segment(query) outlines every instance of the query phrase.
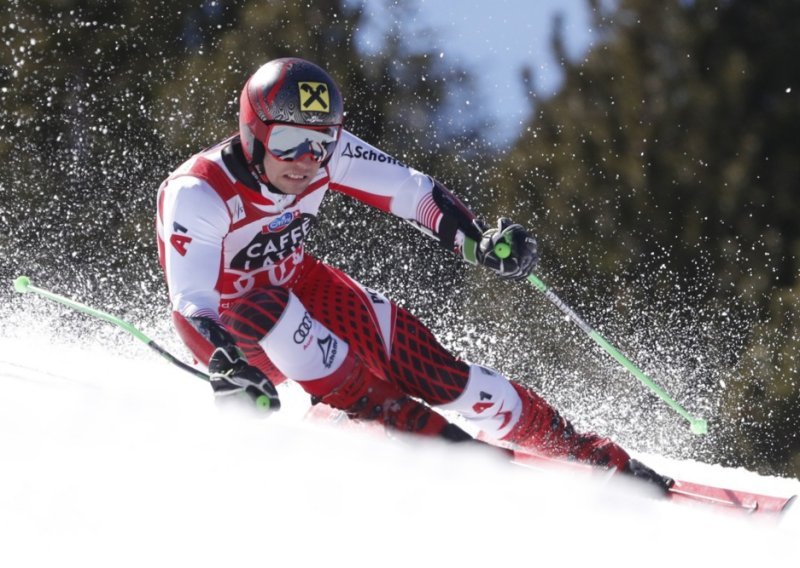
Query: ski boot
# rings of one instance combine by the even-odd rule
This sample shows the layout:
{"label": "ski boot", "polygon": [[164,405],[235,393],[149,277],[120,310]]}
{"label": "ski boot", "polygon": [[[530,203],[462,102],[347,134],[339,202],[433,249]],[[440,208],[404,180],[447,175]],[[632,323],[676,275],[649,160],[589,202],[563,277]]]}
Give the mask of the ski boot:
{"label": "ski boot", "polygon": [[522,449],[550,457],[577,461],[602,468],[614,468],[621,471],[630,461],[630,457],[626,451],[609,439],[601,437],[594,433],[582,434],[576,432],[572,425],[541,397],[519,384],[511,382],[521,400],[522,408],[518,421],[508,434],[501,439]]}
{"label": "ski boot", "polygon": [[522,411],[516,426],[502,439],[521,448],[550,457],[577,461],[597,467],[616,470],[620,475],[646,483],[657,489],[661,494],[666,495],[674,482],[671,478],[663,476],[631,457],[623,448],[611,440],[593,433],[582,434],[576,432],[572,425],[543,399],[532,391],[516,383],[512,383],[522,401]]}
{"label": "ski boot", "polygon": [[626,465],[619,472],[624,476],[629,477],[643,484],[647,484],[647,487],[654,489],[662,496],[667,496],[675,482],[672,478],[662,475],[635,459],[630,459]]}

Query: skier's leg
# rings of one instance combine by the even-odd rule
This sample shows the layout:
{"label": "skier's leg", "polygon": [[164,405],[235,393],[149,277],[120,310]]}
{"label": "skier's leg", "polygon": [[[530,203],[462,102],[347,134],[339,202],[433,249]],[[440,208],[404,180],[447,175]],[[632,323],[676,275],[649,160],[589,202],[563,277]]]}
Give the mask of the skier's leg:
{"label": "skier's leg", "polygon": [[500,374],[476,365],[468,365],[453,356],[415,316],[378,293],[368,289],[345,274],[321,263],[315,268],[313,277],[307,278],[297,295],[306,300],[314,315],[334,332],[347,337],[351,347],[372,373],[386,379],[401,391],[442,409],[456,411],[474,424],[489,438],[508,441],[551,455],[571,457],[592,463],[621,467],[628,461],[628,455],[618,446],[595,435],[579,436],[545,401],[528,389],[512,383]]}
{"label": "skier's leg", "polygon": [[663,491],[667,491],[674,481],[669,478],[662,476],[638,461],[632,459],[623,448],[611,440],[593,433],[580,433],[548,403],[530,389],[507,379],[495,371],[473,364],[467,386],[459,397],[450,403],[439,405],[444,410],[456,411],[479,427],[485,436],[527,450],[554,457],[572,459],[596,466],[614,468],[621,473],[653,484]]}
{"label": "skier's leg", "polygon": [[470,366],[456,358],[439,343],[430,330],[408,311],[399,307],[379,293],[366,288],[345,274],[320,263],[297,292],[300,297],[307,300],[313,315],[335,333],[347,338],[350,346],[372,374],[386,379],[403,393],[418,398],[435,407],[456,411],[470,421],[489,438],[503,441],[553,456],[576,459],[595,465],[604,465],[624,470],[630,467],[630,458],[624,450],[612,441],[594,434],[580,434],[545,401],[529,389],[510,381],[497,372],[474,365]]}
{"label": "skier's leg", "polygon": [[[357,292],[352,292],[353,285],[344,280],[347,286],[335,285],[326,287],[326,293],[331,297],[342,296],[338,301],[330,302],[334,307],[328,318],[343,331],[363,327],[366,331],[359,335],[353,334],[353,348],[361,350],[372,364],[375,373],[385,377],[403,392],[421,399],[437,408],[458,412],[490,439],[506,441],[545,454],[621,469],[625,468],[629,460],[628,454],[616,444],[595,434],[580,434],[543,399],[529,389],[511,381],[495,371],[476,365],[469,365],[456,358],[440,344],[431,331],[412,314],[378,295],[379,300],[393,307],[392,329],[383,336],[391,338],[387,358],[377,357],[384,351],[375,339],[371,348],[362,346],[370,336],[368,323],[376,318],[367,316],[370,306],[363,308]],[[335,310],[336,305],[346,306],[347,309]]]}
{"label": "skier's leg", "polygon": [[610,440],[594,434],[582,434],[575,431],[571,424],[541,397],[528,388],[507,379],[497,372],[478,365],[471,365],[467,386],[459,397],[448,403],[438,406],[443,409],[458,412],[480,428],[483,434],[492,439],[505,442],[549,456],[574,459],[595,465],[623,469],[630,459],[626,451]]}
{"label": "skier's leg", "polygon": [[345,411],[350,417],[365,420],[376,420],[400,431],[440,437],[454,441],[469,439],[468,435],[422,403],[403,393],[395,386],[377,377],[367,368],[347,342],[311,316],[302,303],[294,294],[282,288],[272,287],[254,291],[235,301],[222,315],[222,321],[231,332],[250,363],[269,373],[280,372],[281,376],[294,380],[316,400]]}
{"label": "skier's leg", "polygon": [[342,272],[320,263],[295,291],[314,317],[339,336],[346,338],[352,349],[371,372],[395,385],[402,392],[434,405],[455,399],[463,390],[468,380],[469,366],[456,358],[442,347],[430,331],[415,317],[378,292],[365,287]]}
{"label": "skier's leg", "polygon": [[376,376],[368,370],[362,361],[351,352],[343,366],[346,366],[345,378],[334,385],[326,379],[301,383],[304,389],[312,395],[312,400],[343,410],[350,418],[358,420],[375,420],[398,431],[427,436],[437,436],[453,442],[472,440],[471,436],[423,403],[403,393],[394,385]]}

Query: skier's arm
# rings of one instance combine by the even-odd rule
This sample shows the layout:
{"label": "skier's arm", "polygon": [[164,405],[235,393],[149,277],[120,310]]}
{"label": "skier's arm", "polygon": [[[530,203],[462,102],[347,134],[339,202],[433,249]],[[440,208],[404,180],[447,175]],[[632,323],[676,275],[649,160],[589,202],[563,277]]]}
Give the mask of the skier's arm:
{"label": "skier's arm", "polygon": [[223,240],[230,228],[230,217],[225,204],[216,192],[203,180],[190,176],[181,176],[168,181],[159,191],[159,207],[158,226],[161,248],[161,260],[165,273],[175,326],[178,333],[199,361],[207,366],[214,349],[236,344],[219,319],[220,295],[218,285],[221,275]]}
{"label": "skier's arm", "polygon": [[159,210],[158,223],[161,262],[164,270],[171,303],[174,311],[184,317],[202,316],[217,320],[220,297],[218,285],[221,275],[221,260],[223,240],[230,227],[230,215],[224,202],[205,181],[189,176],[181,176],[167,182],[159,191],[158,206]]}
{"label": "skier's arm", "polygon": [[[504,279],[518,280],[526,278],[532,271],[538,261],[538,248],[536,240],[520,225],[514,223],[508,218],[499,218],[497,228],[490,228],[470,210],[444,186],[434,179],[430,196],[440,215],[434,235],[442,245],[449,249],[459,252],[466,261],[472,264],[480,264],[488,268]],[[497,246],[502,243],[507,247],[502,255],[498,254]],[[411,221],[414,225],[419,222]],[[424,231],[425,227],[419,227]]]}
{"label": "skier's arm", "polygon": [[[491,229],[442,184],[429,176],[406,165],[345,131],[329,167],[330,187],[386,212],[391,213],[405,220],[436,240],[444,247],[462,256],[467,262],[484,265],[504,278],[524,278],[531,272],[537,260],[535,240],[519,225],[505,219],[497,229]],[[508,244],[509,256],[501,259],[493,249],[501,240]]]}
{"label": "skier's arm", "polygon": [[328,166],[331,189],[344,193],[378,209],[404,219],[426,234],[434,238],[446,249],[460,252],[465,236],[470,235],[474,241],[480,238],[481,231],[472,224],[476,216],[440,183],[429,176],[412,168],[345,131],[342,135],[334,157]]}
{"label": "skier's arm", "polygon": [[173,312],[173,318],[182,337],[189,346],[201,344],[212,353],[206,358],[211,387],[217,400],[233,399],[232,395],[244,392],[257,406],[271,410],[280,409],[280,400],[274,385],[265,374],[255,367],[248,364],[246,359],[231,335],[218,319],[201,315],[185,317],[177,312]]}
{"label": "skier's arm", "polygon": [[161,254],[173,310],[173,321],[180,336],[199,361],[207,365],[214,393],[219,397],[244,391],[260,404],[274,409],[279,406],[276,390],[265,374],[247,363],[232,336],[219,320],[218,308],[220,299],[218,284],[222,262],[222,243],[230,225],[230,217],[226,206],[212,188],[202,180],[185,176],[171,181],[173,187],[162,187],[159,196],[158,230],[161,243]]}

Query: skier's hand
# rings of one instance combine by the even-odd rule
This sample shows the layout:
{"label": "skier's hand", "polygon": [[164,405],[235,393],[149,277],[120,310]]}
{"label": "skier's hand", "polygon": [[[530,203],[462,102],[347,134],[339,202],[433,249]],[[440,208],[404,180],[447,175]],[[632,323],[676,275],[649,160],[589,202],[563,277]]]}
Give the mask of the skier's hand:
{"label": "skier's hand", "polygon": [[213,352],[208,365],[210,384],[218,400],[237,397],[242,393],[246,393],[259,409],[270,410],[278,410],[280,406],[280,401],[274,385],[259,369],[248,364],[239,350],[233,345],[219,347]]}
{"label": "skier's hand", "polygon": [[539,260],[537,252],[537,242],[521,225],[513,223],[509,218],[499,218],[497,228],[481,227],[484,232],[476,251],[476,257],[478,262],[496,273],[502,278],[512,280],[520,280],[526,278],[532,272]]}

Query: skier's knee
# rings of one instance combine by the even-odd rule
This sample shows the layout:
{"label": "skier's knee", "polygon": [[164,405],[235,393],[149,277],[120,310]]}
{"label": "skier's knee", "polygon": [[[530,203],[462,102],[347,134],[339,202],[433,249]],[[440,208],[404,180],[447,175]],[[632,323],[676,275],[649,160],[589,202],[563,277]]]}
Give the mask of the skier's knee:
{"label": "skier's knee", "polygon": [[310,315],[302,303],[293,293],[278,287],[270,287],[253,292],[236,301],[222,316],[222,320],[240,345],[247,345],[254,351],[259,349],[264,352],[271,362],[286,378],[296,381],[311,381],[335,374],[348,356],[349,349],[347,344]]}
{"label": "skier's knee", "polygon": [[312,395],[314,400],[344,411],[350,418],[358,420],[375,420],[395,430],[425,436],[438,436],[450,442],[461,442],[473,439],[469,434],[457,426],[448,422],[445,418],[422,402],[404,393],[395,385],[377,376],[368,369],[361,360],[351,352],[338,370],[331,375],[314,381],[308,381],[300,383],[303,388]]}
{"label": "skier's knee", "polygon": [[521,411],[521,401],[519,395],[507,378],[498,372],[479,365],[471,365],[468,381],[466,387],[460,396],[451,402],[436,406],[443,410],[456,412],[468,420],[482,431],[494,438],[500,438],[512,429],[519,418]]}
{"label": "skier's knee", "polygon": [[234,301],[229,308],[222,313],[221,320],[234,336],[238,342],[251,343],[256,343],[269,334],[281,316],[290,300],[290,292],[283,287],[269,287],[257,289]]}
{"label": "skier's knee", "polygon": [[392,385],[375,377],[355,354],[350,352],[339,367],[331,373],[315,380],[304,381],[299,384],[310,394],[315,402],[323,402],[333,407],[344,411],[352,418],[367,420],[373,420],[381,416],[384,404],[390,399],[397,399],[403,395]]}

